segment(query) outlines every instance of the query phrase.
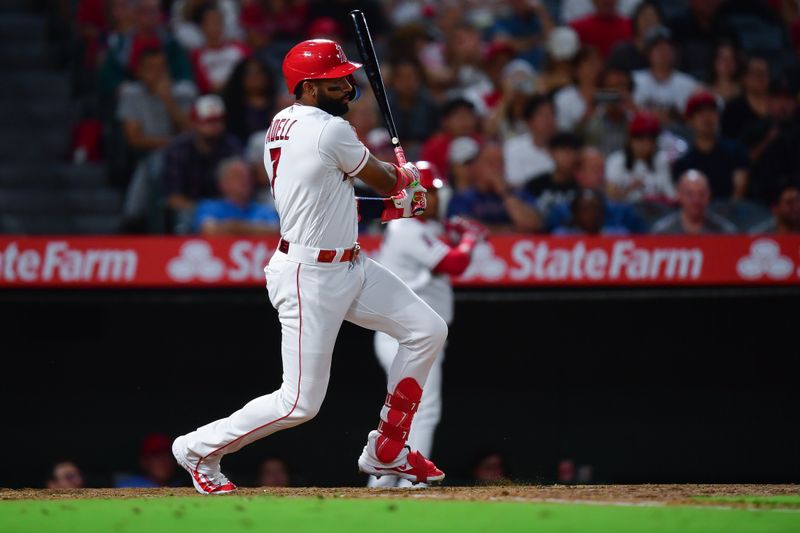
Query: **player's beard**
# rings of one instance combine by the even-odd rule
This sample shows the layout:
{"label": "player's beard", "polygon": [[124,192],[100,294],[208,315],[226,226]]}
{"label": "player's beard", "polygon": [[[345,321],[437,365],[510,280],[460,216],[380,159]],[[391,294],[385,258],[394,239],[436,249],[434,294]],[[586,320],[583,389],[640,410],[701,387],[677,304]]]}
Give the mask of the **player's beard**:
{"label": "player's beard", "polygon": [[319,93],[317,100],[317,107],[334,116],[343,116],[348,112],[349,108],[347,103],[342,100],[338,100],[330,98],[323,93]]}

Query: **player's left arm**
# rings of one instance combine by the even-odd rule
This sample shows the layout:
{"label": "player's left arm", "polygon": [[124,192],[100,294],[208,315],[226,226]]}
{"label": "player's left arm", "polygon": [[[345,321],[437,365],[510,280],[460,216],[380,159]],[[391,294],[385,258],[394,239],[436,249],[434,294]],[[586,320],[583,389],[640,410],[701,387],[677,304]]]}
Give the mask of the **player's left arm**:
{"label": "player's left arm", "polygon": [[482,224],[459,217],[455,217],[448,222],[447,226],[461,235],[458,244],[450,248],[447,254],[442,257],[432,270],[435,273],[458,276],[464,273],[470,264],[473,252],[478,243],[486,239],[488,235],[488,229]]}

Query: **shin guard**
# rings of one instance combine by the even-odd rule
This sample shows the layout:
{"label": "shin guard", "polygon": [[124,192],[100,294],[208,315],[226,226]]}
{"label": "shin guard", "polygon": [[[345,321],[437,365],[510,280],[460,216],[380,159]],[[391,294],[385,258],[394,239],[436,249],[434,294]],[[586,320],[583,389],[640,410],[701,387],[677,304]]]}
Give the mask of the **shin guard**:
{"label": "shin guard", "polygon": [[413,417],[418,408],[422,393],[422,389],[415,379],[409,377],[401,380],[397,385],[393,393],[387,393],[385,404],[381,412],[381,420],[378,427],[379,437],[376,443],[376,451],[377,457],[381,462],[390,463],[395,460],[407,441]]}

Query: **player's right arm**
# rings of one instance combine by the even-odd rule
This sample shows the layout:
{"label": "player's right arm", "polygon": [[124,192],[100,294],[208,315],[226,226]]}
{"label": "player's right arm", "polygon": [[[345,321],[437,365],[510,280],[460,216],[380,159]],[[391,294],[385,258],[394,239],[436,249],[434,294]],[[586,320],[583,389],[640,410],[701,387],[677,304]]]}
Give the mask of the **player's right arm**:
{"label": "player's right arm", "polygon": [[370,153],[367,163],[356,176],[373,189],[382,195],[388,197],[396,195],[418,178],[418,172],[412,164],[408,163],[402,167],[378,159]]}

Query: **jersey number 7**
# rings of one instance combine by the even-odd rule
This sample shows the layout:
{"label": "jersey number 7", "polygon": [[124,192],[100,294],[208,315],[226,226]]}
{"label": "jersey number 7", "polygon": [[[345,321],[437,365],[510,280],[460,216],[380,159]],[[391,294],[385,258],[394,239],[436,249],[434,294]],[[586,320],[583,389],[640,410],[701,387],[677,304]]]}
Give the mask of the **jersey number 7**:
{"label": "jersey number 7", "polygon": [[277,177],[277,170],[279,162],[281,155],[281,147],[269,149],[270,159],[272,163],[273,176],[271,182],[271,189],[274,197],[275,189],[275,181]]}

